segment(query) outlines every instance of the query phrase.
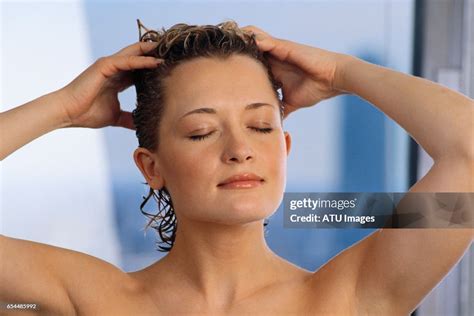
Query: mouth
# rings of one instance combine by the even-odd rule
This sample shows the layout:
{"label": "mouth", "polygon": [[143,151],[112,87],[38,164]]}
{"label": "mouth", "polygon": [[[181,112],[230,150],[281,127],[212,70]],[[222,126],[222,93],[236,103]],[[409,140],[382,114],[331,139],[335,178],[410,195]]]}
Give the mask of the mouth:
{"label": "mouth", "polygon": [[255,188],[260,186],[263,185],[264,181],[263,179],[259,180],[242,180],[234,181],[223,184],[219,184],[218,187],[222,189],[244,189]]}
{"label": "mouth", "polygon": [[259,187],[263,184],[265,180],[257,175],[252,173],[246,172],[248,173],[244,173],[236,174],[228,178],[216,186],[223,189],[242,189]]}

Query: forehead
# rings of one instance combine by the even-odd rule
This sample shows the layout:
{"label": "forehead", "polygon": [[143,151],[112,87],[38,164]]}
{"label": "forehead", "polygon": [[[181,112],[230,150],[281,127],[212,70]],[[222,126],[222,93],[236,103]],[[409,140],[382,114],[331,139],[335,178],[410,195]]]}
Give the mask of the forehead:
{"label": "forehead", "polygon": [[166,110],[170,114],[175,115],[198,106],[206,106],[213,107],[239,105],[243,106],[253,102],[274,102],[276,98],[265,68],[260,62],[249,57],[240,55],[233,55],[226,59],[208,58],[201,57],[183,63],[173,69],[170,76],[164,80]]}

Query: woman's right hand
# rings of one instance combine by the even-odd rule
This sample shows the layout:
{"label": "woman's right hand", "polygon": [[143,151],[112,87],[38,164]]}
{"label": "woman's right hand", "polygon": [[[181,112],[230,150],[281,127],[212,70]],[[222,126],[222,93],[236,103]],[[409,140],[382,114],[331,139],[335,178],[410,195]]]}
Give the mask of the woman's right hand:
{"label": "woman's right hand", "polygon": [[156,47],[156,43],[152,42],[138,42],[125,48],[110,56],[100,58],[70,83],[63,88],[57,91],[68,127],[76,127],[99,128],[110,126],[117,126],[134,129],[132,114],[121,109],[117,94],[132,85],[132,79],[129,71],[136,69],[149,68],[156,68],[163,60],[148,56],[142,56]]}

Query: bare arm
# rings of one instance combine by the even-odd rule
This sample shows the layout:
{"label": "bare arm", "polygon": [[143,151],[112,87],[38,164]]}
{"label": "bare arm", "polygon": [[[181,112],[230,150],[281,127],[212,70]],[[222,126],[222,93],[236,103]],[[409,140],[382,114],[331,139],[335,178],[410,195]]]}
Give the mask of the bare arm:
{"label": "bare arm", "polygon": [[0,113],[0,161],[4,159],[12,153],[26,144],[39,137],[58,128],[66,127],[68,123],[66,115],[61,106],[61,99],[58,95],[58,91],[42,96],[25,104],[5,112]]}
{"label": "bare arm", "polygon": [[48,94],[18,107],[0,114],[0,160],[4,159],[14,151],[42,135],[59,128],[66,127],[75,127],[98,128],[109,126],[119,126],[134,129],[131,113],[120,110],[117,94],[131,85],[130,76],[122,72],[136,69],[157,67],[161,60],[146,56],[140,56],[156,46],[156,43],[141,42],[127,47],[115,54],[108,57],[103,57],[99,59],[64,88]]}
{"label": "bare arm", "polygon": [[[2,160],[19,148],[44,134],[62,127],[77,127],[98,128],[108,126],[119,126],[133,129],[132,114],[121,110],[117,94],[132,84],[125,71],[144,68],[156,68],[159,63],[154,57],[141,56],[156,45],[142,42],[131,45],[113,55],[99,59],[64,88],[46,95],[6,112],[0,114],[0,156]],[[29,241],[0,235],[0,302],[13,303],[37,303],[44,314],[74,314],[75,303],[87,301],[93,293],[82,289],[95,284],[110,284],[112,274],[123,283],[125,279],[116,268],[105,262],[82,253]]]}
{"label": "bare arm", "polygon": [[346,59],[341,68],[340,80],[334,82],[337,88],[357,95],[370,102],[403,127],[426,151],[435,161],[448,158],[458,159],[462,158],[474,160],[474,100],[429,80],[404,74],[393,70],[365,62],[357,58],[351,57]]}
{"label": "bare arm", "polygon": [[[427,175],[413,186],[410,191],[425,192],[474,192],[474,100],[435,83],[365,62],[358,58],[274,37],[258,27],[250,25],[243,28],[248,34],[257,34],[257,44],[260,50],[269,54],[271,69],[276,80],[282,83],[283,101],[285,108],[285,116],[302,108],[313,106],[321,101],[343,93],[355,94],[367,100],[401,125],[434,159],[434,165]],[[345,275],[357,275],[355,286],[350,278],[344,277],[343,283],[354,287],[361,314],[405,314],[414,309],[421,300],[448,272],[459,260],[472,242],[474,229],[384,229],[378,231],[344,252],[340,257],[350,259],[332,260],[332,264],[344,266]]]}
{"label": "bare arm", "polygon": [[[397,122],[415,138],[434,160],[434,164],[429,173],[411,188],[409,192],[474,192],[474,123],[474,100],[433,82],[401,73],[356,59],[350,59],[344,69],[343,81],[339,82],[343,90],[356,94],[369,101]],[[473,241],[474,229],[381,229],[368,238],[367,248],[363,250],[356,288],[361,306],[370,306],[374,300],[387,301],[387,310],[405,314],[414,310],[421,301],[447,274],[462,257]]]}

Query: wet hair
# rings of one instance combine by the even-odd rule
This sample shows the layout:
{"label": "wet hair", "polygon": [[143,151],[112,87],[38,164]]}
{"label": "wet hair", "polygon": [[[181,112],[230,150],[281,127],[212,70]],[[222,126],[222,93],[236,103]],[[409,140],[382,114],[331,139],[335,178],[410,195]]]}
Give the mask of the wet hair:
{"label": "wet hair", "polygon": [[[148,30],[137,20],[140,33],[140,41],[146,41],[158,42],[157,47],[146,55],[165,60],[155,69],[142,69],[133,71],[133,79],[136,90],[137,100],[136,108],[132,114],[139,146],[154,152],[158,150],[159,143],[158,134],[160,123],[164,110],[165,91],[163,80],[170,75],[173,68],[187,61],[200,57],[216,58],[224,60],[233,55],[240,55],[247,56],[261,63],[267,71],[267,75],[279,104],[281,122],[283,118],[283,105],[279,91],[281,84],[275,80],[270,68],[266,55],[259,50],[255,41],[255,34],[242,31],[235,21],[230,20],[214,25],[190,25],[182,23],[177,24],[166,30],[162,27],[162,31]],[[171,250],[175,240],[178,225],[171,197],[166,187],[155,191],[151,186],[147,197],[143,196],[143,200],[140,206],[141,213],[150,219],[144,229],[151,227],[156,230],[162,242],[157,242],[157,250],[164,252]],[[158,205],[158,214],[152,214],[143,210],[144,206],[152,196]],[[140,28],[144,28],[146,31],[142,36]],[[269,223],[264,221],[264,228]]]}

